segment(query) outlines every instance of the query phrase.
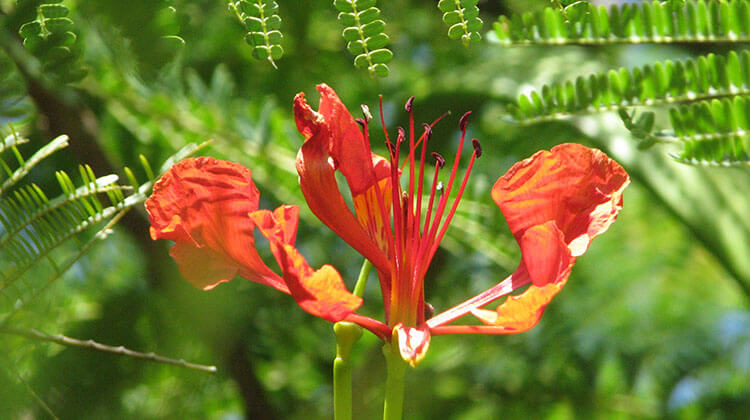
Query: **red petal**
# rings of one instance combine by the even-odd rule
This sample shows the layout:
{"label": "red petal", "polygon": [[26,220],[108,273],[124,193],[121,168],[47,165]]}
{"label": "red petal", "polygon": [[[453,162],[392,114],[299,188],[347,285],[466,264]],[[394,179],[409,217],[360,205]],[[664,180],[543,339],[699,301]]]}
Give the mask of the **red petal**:
{"label": "red petal", "polygon": [[[334,139],[326,121],[307,104],[302,93],[295,98],[294,111],[298,127],[306,139],[298,154],[297,161],[297,168],[300,178],[300,187],[310,208],[319,219],[359,252],[367,258],[380,270],[389,271],[390,266],[384,252],[379,248],[375,238],[370,236],[352,213],[339,191],[335,176],[335,160],[331,154],[331,150]],[[366,167],[371,160],[369,152],[364,157],[360,156],[346,164]],[[354,141],[361,141],[361,133]],[[328,94],[326,101],[332,100]]]}
{"label": "red petal", "polygon": [[[562,232],[557,228],[555,222],[550,221],[542,225],[533,226],[524,232],[520,242],[522,253],[523,264],[528,273],[532,283],[536,286],[541,287],[551,283],[555,283],[569,276],[571,267],[575,260],[571,255],[570,249],[566,246]],[[519,275],[514,273],[514,277]]]}
{"label": "red petal", "polygon": [[[283,279],[299,306],[308,312],[331,322],[338,322],[354,312],[362,304],[362,299],[352,294],[347,290],[339,273],[331,265],[325,265],[316,271],[310,267],[304,258],[295,247],[288,242],[291,225],[282,220],[297,211],[290,206],[283,206],[272,212],[265,210],[256,211],[250,215],[263,235],[270,241],[272,251],[282,271]],[[296,231],[296,222],[293,227]]]}
{"label": "red petal", "polygon": [[509,297],[494,311],[482,309],[476,309],[471,312],[483,322],[490,325],[498,327],[506,333],[519,333],[527,331],[536,325],[541,317],[546,306],[565,284],[566,278],[558,283],[552,283],[542,287],[538,287],[534,285],[530,285],[528,289],[519,295]]}
{"label": "red petal", "polygon": [[204,157],[186,159],[176,164],[156,183],[152,196],[145,202],[151,223],[151,235],[153,239],[168,239],[177,243],[171,254],[175,258],[182,273],[196,286],[209,289],[224,281],[229,281],[238,271],[249,280],[268,285],[287,293],[287,289],[280,277],[265,265],[255,250],[253,234],[254,224],[247,214],[258,209],[259,192],[252,181],[250,170],[238,164]]}
{"label": "red petal", "polygon": [[576,144],[562,144],[549,151],[540,151],[530,158],[516,164],[503,176],[499,178],[492,190],[492,196],[503,213],[512,232],[519,242],[527,228],[553,220],[564,234],[566,243],[571,249],[573,256],[584,254],[592,238],[605,231],[614,220],[622,206],[622,193],[630,180],[624,169],[601,151]]}
{"label": "red petal", "polygon": [[363,193],[383,179],[388,179],[390,172],[389,162],[384,158],[371,152],[370,144],[366,140],[357,124],[334,90],[322,83],[316,87],[321,95],[319,111],[328,127],[331,138],[331,146],[330,153],[338,170],[340,170],[346,179],[353,196]]}
{"label": "red petal", "polygon": [[556,227],[555,222],[551,221],[541,225],[534,226],[526,230],[520,242],[522,250],[523,261],[512,277],[524,278],[528,276],[532,283],[526,291],[519,295],[510,296],[494,311],[482,309],[472,309],[472,313],[485,323],[500,328],[503,333],[516,333],[525,331],[533,327],[539,321],[544,309],[554,296],[566,283],[576,258],[571,256],[571,250],[566,246],[562,232]]}
{"label": "red petal", "polygon": [[221,283],[230,281],[237,275],[239,268],[237,264],[207,247],[198,248],[189,242],[176,242],[170,251],[170,255],[178,262],[178,268],[183,277],[196,287],[205,290],[210,290]]}
{"label": "red petal", "polygon": [[425,356],[429,347],[430,341],[430,333],[429,329],[426,325],[418,328],[406,327],[399,323],[394,328],[394,335],[398,340],[399,348],[402,358],[414,368]]}

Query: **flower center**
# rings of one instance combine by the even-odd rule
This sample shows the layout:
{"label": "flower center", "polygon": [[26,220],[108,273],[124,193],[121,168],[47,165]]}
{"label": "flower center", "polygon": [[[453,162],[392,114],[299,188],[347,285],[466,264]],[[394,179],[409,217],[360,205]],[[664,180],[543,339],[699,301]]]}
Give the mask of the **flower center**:
{"label": "flower center", "polygon": [[[457,176],[465,139],[470,111],[461,116],[459,124],[461,136],[447,183],[439,181],[439,174],[446,164],[445,158],[435,151],[431,153],[435,166],[425,213],[422,213],[425,182],[427,144],[431,138],[434,125],[448,114],[443,115],[430,124],[423,124],[422,134],[417,138],[415,133],[412,96],[407,102],[405,108],[409,115],[409,128],[408,139],[404,129],[398,128],[395,144],[391,142],[384,119],[381,96],[380,105],[380,116],[390,160],[390,209],[385,208],[385,199],[379,195],[378,204],[382,214],[392,214],[392,226],[388,226],[388,236],[392,238],[389,257],[393,263],[391,277],[392,291],[389,325],[402,323],[406,326],[414,326],[425,320],[424,288],[424,276],[455,213],[465,188],[475,160],[482,155],[478,139],[472,139],[473,151],[457,192],[451,203],[451,196]],[[368,141],[368,123],[372,118],[367,107],[363,106],[365,118],[356,120],[363,126],[364,138]],[[402,187],[400,180],[408,164],[408,185]],[[401,148],[408,140],[408,155],[400,162]]]}

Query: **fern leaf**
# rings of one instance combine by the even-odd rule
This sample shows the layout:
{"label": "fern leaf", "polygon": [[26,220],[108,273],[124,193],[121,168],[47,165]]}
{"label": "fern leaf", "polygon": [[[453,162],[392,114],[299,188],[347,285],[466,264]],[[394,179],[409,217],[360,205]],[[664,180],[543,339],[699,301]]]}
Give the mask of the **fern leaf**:
{"label": "fern leaf", "polygon": [[67,146],[68,144],[68,137],[65,135],[61,135],[34,153],[30,159],[24,161],[20,156],[14,146],[12,150],[16,151],[15,152],[20,165],[0,186],[0,194],[11,186],[23,177],[38,163],[55,152]]}
{"label": "fern leaf", "polygon": [[28,142],[28,139],[21,137],[15,133],[10,135],[9,135],[0,141],[0,154],[18,145],[23,144]]}
{"label": "fern leaf", "polygon": [[626,3],[611,6],[609,10],[602,6],[596,6],[587,2],[578,2],[562,9],[549,7],[537,12],[531,12],[509,18],[502,15],[494,25],[494,41],[504,45],[588,45],[654,43],[719,42],[750,42],[750,0],[686,0],[682,2],[664,2],[653,0],[635,4]]}
{"label": "fern leaf", "polygon": [[238,0],[228,2],[229,9],[235,13],[247,31],[245,39],[248,44],[253,47],[252,55],[257,59],[266,59],[273,67],[277,68],[275,61],[280,59],[283,55],[283,49],[280,44],[283,36],[279,29],[282,21],[278,14],[279,7],[276,1],[258,0]]}
{"label": "fern leaf", "polygon": [[517,103],[510,106],[509,111],[514,119],[523,124],[555,119],[579,113],[609,111],[629,106],[670,104],[750,94],[750,52],[744,51],[739,54],[731,51],[727,57],[712,54],[682,61],[664,61],[629,70],[625,68],[578,78],[574,82],[570,81],[543,86],[541,90],[520,95]]}
{"label": "fern leaf", "polygon": [[393,57],[393,53],[385,47],[389,41],[388,35],[384,33],[385,23],[380,17],[380,11],[376,6],[376,0],[334,0],[334,6],[339,11],[338,20],[346,26],[342,34],[347,43],[347,50],[356,56],[354,60],[355,67],[361,69],[366,68],[372,77],[385,77],[390,73],[387,64]]}
{"label": "fern leaf", "polygon": [[481,31],[483,23],[479,17],[479,10],[477,6],[478,0],[442,0],[438,3],[438,7],[443,13],[443,21],[449,26],[448,35],[450,39],[461,39],[465,47],[469,47],[472,42],[478,42],[482,39],[479,31]]}
{"label": "fern leaf", "polygon": [[683,145],[683,150],[673,157],[680,162],[692,164],[719,166],[750,166],[750,104],[747,97],[740,96],[731,99],[727,98],[680,106],[671,110],[670,117],[673,129],[673,133],[661,134],[662,138],[679,142]]}
{"label": "fern leaf", "polygon": [[19,33],[24,38],[23,45],[40,60],[44,74],[64,83],[74,82],[83,78],[87,72],[79,65],[79,53],[75,46],[77,37],[72,30],[74,25],[72,20],[68,18],[69,10],[64,5],[60,4],[62,0],[51,0],[38,6],[36,19],[21,26]]}
{"label": "fern leaf", "polygon": [[[26,304],[41,294],[46,287],[60,277],[75,261],[83,256],[90,245],[106,236],[111,225],[129,209],[145,201],[156,177],[147,161],[142,165],[149,178],[143,184],[137,181],[130,170],[125,171],[133,187],[120,186],[116,174],[97,178],[89,166],[83,165],[79,167],[81,182],[75,183],[68,174],[58,170],[56,175],[61,192],[50,200],[41,188],[33,184],[20,187],[16,185],[39,161],[67,144],[67,136],[61,136],[40,149],[26,161],[14,146],[21,141],[16,137],[9,137],[2,142],[4,152],[12,151],[17,155],[18,167],[4,183],[13,190],[4,189],[0,199],[0,288],[0,317],[5,317],[4,322]],[[71,239],[78,238],[81,232],[103,226],[83,247],[72,246],[75,250],[71,256]],[[203,145],[192,145],[182,149],[166,162],[163,171],[174,161],[181,159],[192,153]]]}

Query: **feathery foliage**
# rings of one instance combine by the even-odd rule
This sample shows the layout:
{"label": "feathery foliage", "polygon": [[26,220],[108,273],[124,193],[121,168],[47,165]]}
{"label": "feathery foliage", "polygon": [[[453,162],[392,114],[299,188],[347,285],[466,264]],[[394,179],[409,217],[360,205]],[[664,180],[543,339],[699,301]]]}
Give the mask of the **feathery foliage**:
{"label": "feathery foliage", "polygon": [[[0,257],[3,266],[0,272],[0,325],[6,324],[12,315],[18,312],[55,281],[96,242],[106,237],[112,225],[129,209],[145,200],[156,177],[145,158],[140,160],[149,179],[142,183],[138,182],[130,169],[124,169],[131,186],[119,185],[117,175],[96,177],[90,167],[83,165],[79,167],[81,182],[76,184],[67,173],[58,170],[55,174],[62,193],[50,199],[43,189],[34,184],[18,185],[34,167],[45,159],[68,145],[68,137],[63,135],[58,137],[39,149],[26,160],[17,146],[25,142],[14,133],[3,140],[0,149],[0,164],[5,175],[0,183]],[[83,245],[77,247],[65,257],[57,254],[66,252],[62,247],[70,241],[79,239],[78,234],[91,229],[96,233]],[[174,162],[195,150],[196,146],[188,146],[179,152],[165,164],[165,170]]]}
{"label": "feathery foliage", "polygon": [[282,21],[278,14],[279,7],[276,1],[258,0],[238,0],[236,1],[229,1],[228,6],[230,10],[234,12],[247,31],[245,39],[248,44],[253,47],[252,53],[255,58],[261,60],[265,59],[276,69],[275,61],[283,57],[283,49],[280,44],[283,36],[280,30]]}
{"label": "feathery foliage", "polygon": [[22,25],[19,31],[24,40],[23,44],[40,62],[42,66],[42,72],[54,80],[66,83],[78,81],[86,75],[86,71],[82,68],[79,62],[80,53],[75,46],[77,37],[73,30],[73,21],[68,17],[69,11],[64,5],[60,4],[62,0],[51,0],[38,6],[35,19]]}
{"label": "feathery foliage", "polygon": [[[676,158],[683,163],[730,166],[750,164],[750,145],[748,141],[747,122],[750,117],[745,98],[750,92],[750,51],[738,53],[732,51],[726,57],[713,54],[674,62],[669,60],[630,69],[625,68],[578,78],[574,82],[570,81],[543,86],[541,90],[520,95],[517,103],[510,106],[509,111],[513,118],[523,124],[555,119],[575,114],[617,110],[625,125],[634,137],[641,140],[639,148],[647,148],[657,143],[675,143],[683,148]],[[624,107],[654,106],[665,104],[681,104],[670,111],[672,130],[654,132],[656,118],[654,112],[643,112],[636,118],[635,112],[624,111]]]}
{"label": "feathery foliage", "polygon": [[727,57],[711,54],[681,61],[665,61],[634,68],[629,70],[625,68],[578,78],[573,82],[555,83],[543,86],[541,90],[520,95],[517,104],[510,105],[509,110],[514,119],[524,124],[544,120],[549,120],[578,113],[608,111],[628,106],[669,104],[710,99],[736,95],[750,94],[750,52],[744,51],[740,54],[730,52]]}
{"label": "feathery foliage", "polygon": [[634,137],[641,139],[640,147],[645,148],[657,143],[676,143],[684,149],[672,157],[683,163],[698,165],[745,166],[750,165],[750,125],[750,105],[746,96],[738,96],[733,98],[716,99],[678,106],[670,110],[671,130],[661,130],[654,133],[654,123],[655,117],[653,112],[643,112],[636,119],[634,114],[621,110],[620,115],[625,125]]}
{"label": "feathery foliage", "polygon": [[334,0],[334,6],[339,11],[338,20],[347,27],[343,30],[343,37],[347,42],[347,50],[356,55],[354,62],[355,68],[366,68],[372,77],[386,77],[389,73],[389,69],[386,63],[393,59],[393,54],[389,49],[385,48],[389,40],[388,35],[384,33],[386,23],[380,17],[380,11],[376,6],[376,0]]}
{"label": "feathery foliage", "polygon": [[449,26],[448,35],[450,39],[461,39],[464,46],[469,47],[472,42],[479,42],[482,35],[478,32],[482,29],[483,21],[478,17],[479,11],[477,6],[478,0],[442,0],[438,3],[438,7],[443,13],[443,21]]}
{"label": "feathery foliage", "polygon": [[596,6],[588,2],[580,1],[561,9],[548,7],[541,11],[529,12],[509,18],[502,15],[494,25],[496,41],[504,45],[564,45],[568,44],[597,45],[622,43],[731,42],[750,42],[750,0],[713,1],[691,0],[666,2],[655,0],[635,4],[628,3],[612,5],[609,10],[602,6]]}

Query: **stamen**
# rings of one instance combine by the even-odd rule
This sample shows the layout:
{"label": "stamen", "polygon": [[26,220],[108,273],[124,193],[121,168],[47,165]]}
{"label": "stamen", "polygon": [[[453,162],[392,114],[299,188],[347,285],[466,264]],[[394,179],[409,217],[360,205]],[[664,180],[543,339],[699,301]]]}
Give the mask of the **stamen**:
{"label": "stamen", "polygon": [[436,165],[440,170],[444,167],[446,162],[444,158],[439,153],[435,152],[431,152],[432,157],[436,160]]}
{"label": "stamen", "polygon": [[432,134],[432,130],[431,126],[425,123],[423,123],[424,133],[424,141],[426,142],[431,138]]}
{"label": "stamen", "polygon": [[[426,261],[431,261],[441,241],[444,236],[461,199],[466,186],[475,161],[481,153],[481,147],[475,147],[474,153],[473,152],[460,187],[452,206],[446,217],[440,232],[437,236],[427,257]],[[471,141],[475,145],[479,145],[479,141]]]}
{"label": "stamen", "polygon": [[[423,190],[426,149],[427,144],[432,134],[432,130],[430,124],[423,123],[424,132],[420,139],[424,139],[422,143],[422,147],[420,159],[418,187],[416,195],[415,212],[413,232],[414,232],[414,240],[412,245],[413,249],[412,255],[416,254],[418,250],[421,237],[419,233],[421,229],[420,225],[421,221],[421,206]],[[413,122],[412,114],[410,112],[410,122]],[[415,147],[418,145],[418,142]]]}
{"label": "stamen", "polygon": [[398,127],[397,129],[398,135],[397,139],[398,143],[402,143],[405,139],[406,135],[405,136],[405,131],[402,127]]}
{"label": "stamen", "polygon": [[440,193],[442,195],[444,191],[444,185],[442,181],[437,182],[436,191]]}
{"label": "stamen", "polygon": [[362,132],[367,131],[367,121],[364,119],[360,118],[356,118],[355,121],[361,128],[364,131]]}
{"label": "stamen", "polygon": [[368,106],[364,104],[360,104],[361,108],[365,121],[369,123],[373,118]]}
{"label": "stamen", "polygon": [[412,110],[413,102],[415,98],[414,96],[411,96],[407,101],[405,105],[405,109],[407,112],[411,112]]}
{"label": "stamen", "polygon": [[[401,197],[401,203],[403,214],[404,220],[408,222],[408,218],[409,214],[408,215],[409,205],[408,207],[409,201],[409,197],[406,191],[403,191]],[[409,228],[405,225],[405,229]]]}
{"label": "stamen", "polygon": [[[416,274],[421,276],[428,266],[430,261],[439,242],[436,238],[441,238],[447,228],[451,218],[460,198],[460,195],[456,198],[447,218],[441,223],[447,202],[449,198],[459,165],[461,154],[465,140],[466,129],[471,110],[462,116],[459,122],[459,126],[461,130],[461,135],[455,157],[448,183],[443,194],[441,194],[434,218],[431,223],[429,233],[422,238],[422,243],[416,256],[417,264],[420,265]],[[472,155],[469,171],[476,157],[476,150]],[[440,235],[436,236],[440,228]],[[465,176],[464,183],[468,180]],[[463,185],[459,193],[463,190]]]}
{"label": "stamen", "polygon": [[468,123],[468,119],[472,112],[468,111],[461,117],[459,123],[459,127],[462,132],[465,132]]}
{"label": "stamen", "polygon": [[390,157],[392,162],[395,160],[395,150],[392,143],[388,140],[386,140],[385,143],[387,149],[388,149]]}
{"label": "stamen", "polygon": [[482,150],[480,142],[475,138],[473,139],[472,140],[472,145],[475,151],[476,157],[477,158],[481,157],[482,153]]}

